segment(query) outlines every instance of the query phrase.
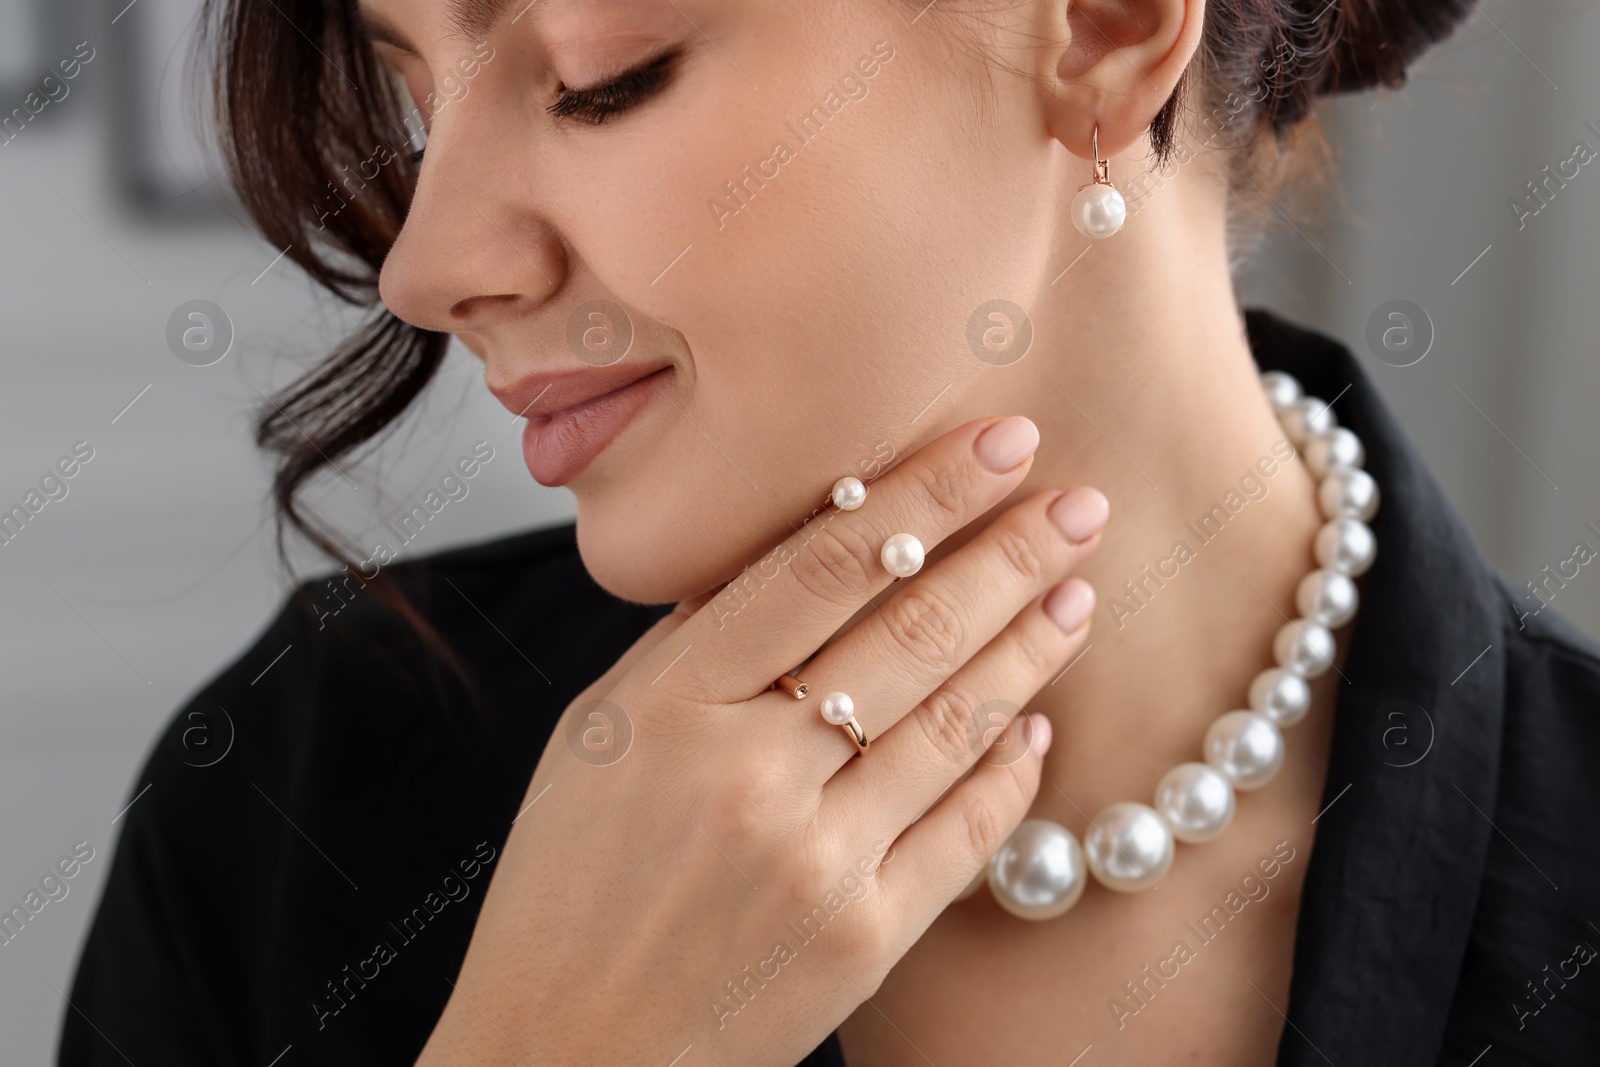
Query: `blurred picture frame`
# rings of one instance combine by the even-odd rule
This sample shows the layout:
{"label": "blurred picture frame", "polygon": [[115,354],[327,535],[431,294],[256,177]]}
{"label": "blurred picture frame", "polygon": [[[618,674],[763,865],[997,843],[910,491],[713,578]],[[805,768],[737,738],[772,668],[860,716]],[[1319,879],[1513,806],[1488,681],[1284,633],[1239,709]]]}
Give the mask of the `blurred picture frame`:
{"label": "blurred picture frame", "polygon": [[109,0],[108,8],[118,8],[103,51],[110,80],[108,136],[113,179],[119,199],[138,216],[165,223],[218,224],[239,213],[221,161],[204,142],[197,105],[211,99],[198,82],[203,73],[195,47],[202,0]]}

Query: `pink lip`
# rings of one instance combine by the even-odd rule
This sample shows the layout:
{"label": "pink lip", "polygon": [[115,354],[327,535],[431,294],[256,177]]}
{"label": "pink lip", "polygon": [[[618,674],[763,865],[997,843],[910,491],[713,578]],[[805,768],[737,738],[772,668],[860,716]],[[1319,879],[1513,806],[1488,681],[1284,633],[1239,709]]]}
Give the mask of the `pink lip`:
{"label": "pink lip", "polygon": [[548,487],[562,486],[579,474],[614,441],[653,399],[660,378],[673,369],[668,366],[611,391],[591,398],[547,416],[529,419],[523,433],[523,449],[526,464],[537,482]]}

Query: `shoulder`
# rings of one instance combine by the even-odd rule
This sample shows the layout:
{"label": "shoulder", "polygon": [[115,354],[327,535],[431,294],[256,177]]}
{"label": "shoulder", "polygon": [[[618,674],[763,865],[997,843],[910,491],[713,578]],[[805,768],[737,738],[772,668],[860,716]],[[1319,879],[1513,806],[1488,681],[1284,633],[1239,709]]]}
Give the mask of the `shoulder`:
{"label": "shoulder", "polygon": [[[598,588],[584,568],[569,524],[383,565],[466,667],[481,698],[475,703],[442,663],[354,572],[320,575],[297,586],[253,641],[176,709],[139,772],[74,985],[73,1002],[136,1062],[269,1062],[288,1044],[314,1043],[329,1060],[412,1062],[433,1025],[463,954],[496,856],[563,709],[668,608],[626,603]],[[63,1064],[98,1063],[103,1040],[69,1015],[61,1045]]]}
{"label": "shoulder", "polygon": [[[463,664],[473,689],[467,690],[423,639],[377,597],[376,584],[351,571],[321,575],[297,585],[256,640],[195,693],[173,716],[145,768],[151,780],[172,779],[174,795],[226,787],[264,816],[259,806],[272,782],[291,795],[289,803],[328,823],[353,819],[370,804],[372,818],[393,821],[396,811],[437,802],[456,812],[514,804],[554,724],[569,701],[612,663],[666,608],[627,603],[600,589],[583,567],[570,523],[395,562],[382,567]],[[470,805],[442,798],[467,773],[477,774]],[[192,772],[212,767],[216,772],[203,778]]]}
{"label": "shoulder", "polygon": [[[1582,737],[1600,744],[1600,645],[1556,610],[1530,598],[1501,575],[1494,578],[1506,601],[1505,622],[1507,726],[1511,729],[1533,729]],[[1584,754],[1590,757],[1600,754],[1593,746]]]}
{"label": "shoulder", "polygon": [[[442,743],[510,729],[558,713],[571,696],[595,679],[663,609],[619,601],[595,584],[582,564],[571,523],[386,563],[373,558],[356,569],[318,575],[295,586],[251,645],[220,669],[174,714],[150,759],[150,772],[184,774],[178,769],[224,758],[216,745],[231,740],[228,762],[248,767],[256,779],[277,780],[307,758],[400,758],[428,739]],[[397,586],[463,665],[473,690],[467,690],[436,651],[381,598],[379,572]]]}
{"label": "shoulder", "polygon": [[1483,740],[1498,753],[1491,803],[1470,817],[1489,820],[1489,845],[1478,889],[1471,935],[1457,981],[1446,1047],[1463,1062],[1480,1054],[1488,1042],[1520,1063],[1576,1062],[1600,1040],[1600,976],[1594,975],[1600,940],[1590,905],[1600,897],[1600,842],[1589,829],[1600,814],[1600,778],[1593,771],[1600,754],[1600,646],[1550,607],[1531,614],[1519,589],[1497,574],[1494,581],[1503,595],[1503,718],[1500,738]]}

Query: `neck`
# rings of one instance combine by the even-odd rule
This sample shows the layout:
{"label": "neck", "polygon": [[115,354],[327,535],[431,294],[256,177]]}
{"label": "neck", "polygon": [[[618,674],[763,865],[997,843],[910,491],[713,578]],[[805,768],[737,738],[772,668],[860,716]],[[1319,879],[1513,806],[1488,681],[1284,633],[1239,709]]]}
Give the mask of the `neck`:
{"label": "neck", "polygon": [[[1029,355],[1010,367],[987,369],[933,434],[982,415],[1025,414],[1039,425],[1042,440],[1029,475],[1013,499],[1050,487],[1096,486],[1111,500],[1111,517],[1099,548],[1078,571],[1099,595],[1088,647],[1060,678],[1027,704],[1029,712],[1049,716],[1056,731],[1036,811],[1081,829],[1082,817],[1117,799],[1148,801],[1159,774],[1175,763],[1198,759],[1203,732],[1215,716],[1246,705],[1246,689],[1257,671],[1272,665],[1271,638],[1294,609],[1295,586],[1314,566],[1310,544],[1320,521],[1313,477],[1288,446],[1262,390],[1235,305],[1219,197],[1207,197],[1202,174],[1185,174],[1154,193],[1120,233],[1094,245],[1055,285],[1044,284],[1030,311],[1036,335]],[[1068,264],[1088,240],[1065,226],[1050,259]],[[1006,508],[1004,503],[937,551],[946,554]]]}

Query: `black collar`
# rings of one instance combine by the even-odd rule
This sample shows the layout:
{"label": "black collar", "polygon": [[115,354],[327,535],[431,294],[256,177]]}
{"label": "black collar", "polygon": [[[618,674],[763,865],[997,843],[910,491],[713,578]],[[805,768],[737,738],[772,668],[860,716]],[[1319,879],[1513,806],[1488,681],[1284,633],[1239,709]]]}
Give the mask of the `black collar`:
{"label": "black collar", "polygon": [[1259,367],[1292,373],[1311,395],[1333,400],[1338,421],[1361,437],[1383,500],[1374,522],[1379,554],[1362,583],[1362,607],[1354,627],[1338,698],[1329,772],[1301,904],[1286,1027],[1276,1060],[1281,1067],[1327,1063],[1321,1049],[1371,1052],[1354,1062],[1435,1063],[1439,1058],[1491,838],[1504,706],[1506,601],[1496,576],[1483,560],[1459,517],[1351,352],[1339,343],[1256,309],[1245,312],[1246,332]]}

